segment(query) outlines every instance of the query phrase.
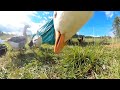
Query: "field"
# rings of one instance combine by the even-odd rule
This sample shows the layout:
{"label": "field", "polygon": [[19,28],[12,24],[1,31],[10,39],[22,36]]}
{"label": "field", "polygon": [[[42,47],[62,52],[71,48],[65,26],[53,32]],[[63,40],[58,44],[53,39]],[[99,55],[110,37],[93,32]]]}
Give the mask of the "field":
{"label": "field", "polygon": [[8,44],[6,43],[7,47],[8,45],[9,50],[6,55],[0,58],[0,78],[6,79],[119,79],[120,77],[120,51],[120,43],[114,39],[105,39],[91,38],[87,39],[86,37],[85,41],[82,44],[78,45],[77,43],[77,39],[75,38],[73,39],[72,39],[74,44],[70,45],[66,45],[60,54],[57,55],[53,53],[53,45],[43,44],[40,49],[30,49],[26,43],[27,50],[25,51],[24,51],[21,55],[19,51],[10,51],[10,48]]}

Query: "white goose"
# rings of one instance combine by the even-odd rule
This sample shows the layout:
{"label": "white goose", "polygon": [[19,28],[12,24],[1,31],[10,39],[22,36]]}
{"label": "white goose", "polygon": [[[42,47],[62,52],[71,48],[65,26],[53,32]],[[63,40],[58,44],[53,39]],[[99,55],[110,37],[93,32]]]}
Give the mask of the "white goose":
{"label": "white goose", "polygon": [[23,36],[21,36],[13,37],[7,40],[7,42],[11,45],[13,49],[18,49],[16,50],[20,49],[25,48],[25,45],[27,41],[27,36],[26,32],[27,28],[31,28],[30,27],[29,25],[25,25],[24,28],[23,32]]}
{"label": "white goose", "polygon": [[34,36],[29,44],[30,47],[34,46],[38,48],[40,48],[40,47],[42,43],[42,37],[37,35],[35,36]]}
{"label": "white goose", "polygon": [[57,54],[62,50],[65,45],[67,41],[68,40],[84,25],[93,15],[93,11],[54,11],[54,20],[55,36],[55,41],[54,52]]}

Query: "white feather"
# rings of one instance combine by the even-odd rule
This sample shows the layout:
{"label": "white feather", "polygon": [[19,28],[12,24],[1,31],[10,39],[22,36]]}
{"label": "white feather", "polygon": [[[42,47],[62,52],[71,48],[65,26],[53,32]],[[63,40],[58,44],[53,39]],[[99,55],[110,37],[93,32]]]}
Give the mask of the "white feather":
{"label": "white feather", "polygon": [[60,31],[61,34],[65,34],[65,41],[66,41],[72,37],[86,22],[92,17],[93,13],[93,11],[57,11],[56,10],[57,14],[56,18],[54,18],[54,27],[56,31]]}
{"label": "white feather", "polygon": [[33,45],[39,47],[41,46],[42,42],[42,37],[40,36],[35,36],[33,39]]}
{"label": "white feather", "polygon": [[13,49],[19,49],[19,43],[11,42],[9,42],[9,43]]}

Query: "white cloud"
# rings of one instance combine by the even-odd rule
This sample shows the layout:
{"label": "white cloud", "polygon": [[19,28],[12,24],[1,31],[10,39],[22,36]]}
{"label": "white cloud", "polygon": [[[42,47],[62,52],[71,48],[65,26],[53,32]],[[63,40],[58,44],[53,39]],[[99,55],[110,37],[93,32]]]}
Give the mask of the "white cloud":
{"label": "white cloud", "polygon": [[43,17],[39,16],[35,15],[37,16],[34,16],[40,19]]}
{"label": "white cloud", "polygon": [[115,36],[113,32],[114,31],[112,31],[108,33],[109,36],[114,37]]}
{"label": "white cloud", "polygon": [[47,21],[48,20],[43,20],[39,23],[34,23],[33,21],[31,25],[33,26],[28,30],[32,31],[32,33],[36,33],[38,29],[39,31],[40,27],[42,27]]}
{"label": "white cloud", "polygon": [[120,11],[101,11],[104,12],[107,18],[113,18],[111,17],[116,16],[120,15]]}
{"label": "white cloud", "polygon": [[109,19],[110,19],[116,16],[120,16],[120,11],[101,11],[104,12],[108,20]]}
{"label": "white cloud", "polygon": [[101,37],[98,35],[90,35],[88,36],[97,37]]}
{"label": "white cloud", "polygon": [[104,11],[106,16],[109,18],[112,18],[114,14],[114,11]]}
{"label": "white cloud", "polygon": [[35,33],[36,33],[39,28],[40,23],[36,23],[32,22],[31,24],[31,28],[28,29],[34,34]]}
{"label": "white cloud", "polygon": [[47,11],[42,12],[45,14],[49,14],[49,12]]}
{"label": "white cloud", "polygon": [[112,18],[114,16],[120,16],[120,11],[101,11],[104,12],[107,18]]}
{"label": "white cloud", "polygon": [[46,19],[48,18],[44,17],[45,20],[48,20]]}
{"label": "white cloud", "polygon": [[39,23],[39,28],[43,26],[47,21],[48,20],[44,20]]}
{"label": "white cloud", "polygon": [[75,34],[79,35],[81,33],[79,31]]}
{"label": "white cloud", "polygon": [[31,32],[30,31],[33,33],[35,33],[37,28],[39,28],[39,25],[42,23],[35,23],[31,20],[31,16],[37,17],[38,18],[42,18],[36,14],[39,14],[35,11],[0,11],[0,31],[1,29],[4,33],[5,32],[13,34],[21,35],[22,33],[23,28],[25,24],[27,24],[31,25],[31,28],[28,30],[31,30],[27,32]]}
{"label": "white cloud", "polygon": [[0,24],[5,24],[3,23],[9,24],[13,24],[13,25],[17,23],[30,22],[31,22],[31,18],[30,20],[29,16],[36,16],[36,13],[38,12],[30,11],[32,12],[28,11],[0,11]]}

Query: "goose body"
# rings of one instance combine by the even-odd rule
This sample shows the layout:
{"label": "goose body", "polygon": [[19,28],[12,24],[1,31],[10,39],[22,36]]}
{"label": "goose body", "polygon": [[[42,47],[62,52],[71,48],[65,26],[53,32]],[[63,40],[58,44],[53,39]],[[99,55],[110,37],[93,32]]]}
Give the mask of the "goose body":
{"label": "goose body", "polygon": [[40,47],[42,43],[42,37],[40,36],[36,36],[31,40],[33,41],[33,45],[36,47]]}
{"label": "goose body", "polygon": [[55,53],[59,53],[65,45],[67,40],[68,40],[82,27],[93,15],[93,11],[55,11],[54,14],[54,25],[56,37],[55,45],[54,50]]}
{"label": "goose body", "polygon": [[17,37],[13,37],[8,40],[9,43],[13,49],[19,49],[24,48],[27,41],[27,38],[24,36],[21,36]]}
{"label": "goose body", "polygon": [[21,36],[11,37],[11,38],[7,40],[9,44],[10,44],[13,49],[20,49],[24,48],[26,43],[27,43],[27,36],[26,32],[27,28],[29,28],[28,24],[27,26],[26,24],[23,31],[23,36]]}

